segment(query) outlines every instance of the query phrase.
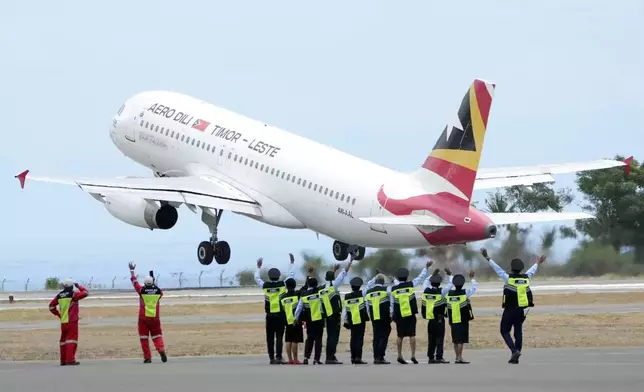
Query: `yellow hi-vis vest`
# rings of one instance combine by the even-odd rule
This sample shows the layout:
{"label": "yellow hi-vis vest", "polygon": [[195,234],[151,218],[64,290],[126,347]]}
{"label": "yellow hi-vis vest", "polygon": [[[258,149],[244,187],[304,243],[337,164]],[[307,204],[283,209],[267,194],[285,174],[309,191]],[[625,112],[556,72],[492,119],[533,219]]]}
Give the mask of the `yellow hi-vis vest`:
{"label": "yellow hi-vis vest", "polygon": [[365,309],[365,303],[364,299],[361,295],[360,297],[348,299],[344,299],[344,304],[347,308],[351,315],[351,325],[357,325],[362,323],[361,310]]}
{"label": "yellow hi-vis vest", "polygon": [[287,325],[292,325],[295,320],[294,314],[297,307],[300,298],[296,295],[288,296],[281,299],[281,304],[284,309],[286,317]]}
{"label": "yellow hi-vis vest", "polygon": [[321,307],[320,298],[319,294],[317,292],[306,296],[304,296],[301,298],[306,309],[309,309],[310,315],[310,321],[318,321],[322,319]]}
{"label": "yellow hi-vis vest", "polygon": [[154,287],[143,287],[141,290],[141,298],[144,304],[145,312],[145,317],[157,317],[157,305],[161,297],[161,291],[159,288],[152,286]]}
{"label": "yellow hi-vis vest", "polygon": [[280,300],[286,292],[286,288],[283,282],[274,282],[278,284],[275,284],[272,282],[266,282],[263,288],[266,305],[265,307],[266,313],[272,313],[270,314],[280,313],[281,309],[280,304]]}
{"label": "yellow hi-vis vest", "polygon": [[533,306],[531,299],[528,294],[530,287],[530,279],[526,277],[522,277],[514,278],[510,277],[508,280],[504,289],[504,295],[503,304],[506,305],[508,295],[512,295],[515,296],[516,305],[521,308]]}
{"label": "yellow hi-vis vest", "polygon": [[333,315],[334,311],[332,301],[335,296],[339,295],[334,286],[330,286],[320,290],[320,298],[322,299],[324,306],[325,314],[327,317]]}
{"label": "yellow hi-vis vest", "polygon": [[399,304],[400,314],[403,317],[407,317],[412,316],[412,312],[411,301],[412,297],[415,297],[415,291],[413,287],[402,287],[391,291],[395,303]]}
{"label": "yellow hi-vis vest", "polygon": [[69,312],[71,305],[72,301],[72,297],[69,297],[65,298],[59,298],[58,301],[58,305],[59,303],[61,317],[60,318],[61,323],[68,323],[69,321]]}
{"label": "yellow hi-vis vest", "polygon": [[423,293],[422,298],[422,304],[425,308],[424,319],[431,320],[435,318],[434,313],[434,308],[437,303],[441,302],[442,298],[442,294],[433,294]]}
{"label": "yellow hi-vis vest", "polygon": [[382,300],[388,297],[388,294],[386,290],[380,290],[376,291],[370,292],[366,295],[371,312],[371,316],[372,320],[376,321],[381,319],[380,308],[380,304]]}
{"label": "yellow hi-vis vest", "polygon": [[446,299],[449,307],[449,311],[451,315],[450,321],[453,323],[461,323],[462,317],[461,310],[467,307],[468,303],[468,299],[466,293],[461,295],[451,296],[450,295],[446,296]]}

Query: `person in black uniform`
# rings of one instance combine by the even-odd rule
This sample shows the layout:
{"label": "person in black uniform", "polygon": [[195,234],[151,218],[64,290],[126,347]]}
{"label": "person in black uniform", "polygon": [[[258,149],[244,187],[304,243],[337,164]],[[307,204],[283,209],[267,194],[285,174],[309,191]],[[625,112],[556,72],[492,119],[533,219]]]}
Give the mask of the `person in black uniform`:
{"label": "person in black uniform", "polygon": [[[281,301],[286,293],[286,288],[284,282],[279,280],[281,273],[279,269],[271,268],[268,272],[269,282],[264,282],[260,277],[260,272],[263,261],[260,257],[257,262],[257,269],[254,276],[257,284],[263,289],[266,318],[266,332],[267,346],[270,364],[286,364],[282,357],[283,338],[286,321],[283,307]],[[294,263],[294,256],[290,254],[290,258],[289,273],[290,277],[294,277],[293,265]]]}
{"label": "person in black uniform", "polygon": [[402,355],[402,342],[405,337],[410,337],[411,361],[415,364],[419,364],[415,357],[416,345],[416,325],[417,321],[416,316],[418,312],[417,302],[414,287],[418,285],[424,280],[427,275],[428,268],[434,263],[430,260],[423,269],[419,276],[412,281],[407,281],[410,272],[405,268],[399,268],[396,275],[398,282],[390,289],[390,299],[394,304],[394,309],[393,318],[396,325],[398,339],[397,344],[398,356],[397,361],[401,364],[407,364]]}
{"label": "person in black uniform", "polygon": [[307,288],[306,282],[299,290],[295,290],[296,282],[292,277],[285,280],[285,284],[287,292],[282,300],[281,300],[286,318],[285,343],[288,360],[288,364],[302,364],[298,359],[298,344],[303,342],[303,327],[301,322],[295,323],[295,311],[301,295]]}
{"label": "person in black uniform", "polygon": [[[339,269],[340,265],[336,264],[333,269],[326,272],[325,277],[327,286],[323,286],[320,290],[320,296],[324,307],[324,311],[326,318],[326,331],[327,335],[326,344],[326,357],[325,364],[343,364],[336,358],[336,352],[339,339],[342,321],[342,304],[341,295],[337,288],[344,281],[349,269],[342,270],[336,279],[335,272]],[[350,266],[355,256],[352,251],[348,265]]]}
{"label": "person in black uniform", "polygon": [[476,281],[474,278],[474,271],[470,271],[469,275],[472,283],[472,288],[465,290],[462,288],[465,283],[465,277],[460,274],[454,276],[452,282],[455,287],[449,291],[446,297],[447,315],[449,320],[456,359],[455,364],[469,364],[469,362],[464,360],[462,355],[465,342],[469,344],[469,322],[474,319],[473,313],[469,299],[476,291]]}
{"label": "person in black uniform", "polygon": [[422,299],[421,316],[427,320],[428,348],[427,354],[428,358],[428,363],[433,364],[437,363],[440,364],[450,363],[443,358],[444,350],[445,326],[446,296],[451,288],[452,282],[451,271],[447,268],[444,269],[449,278],[449,282],[447,287],[443,288],[440,287],[443,279],[440,275],[440,270],[436,269],[430,278],[425,281]]}
{"label": "person in black uniform", "polygon": [[360,277],[356,277],[350,280],[351,292],[346,294],[344,298],[344,326],[351,331],[350,338],[351,364],[367,364],[362,359],[362,354],[364,342],[364,338],[366,323],[369,319],[366,307],[365,294],[365,290],[361,290],[363,281]]}
{"label": "person in black uniform", "polygon": [[373,348],[374,364],[390,364],[390,362],[385,360],[386,349],[391,331],[391,323],[393,312],[393,303],[390,299],[389,287],[385,287],[385,276],[376,270],[377,274],[375,278],[366,285],[367,290],[365,295],[367,303],[367,310],[372,324],[373,332]]}
{"label": "person in black uniform", "polygon": [[[513,259],[510,264],[511,274],[507,273],[490,258],[485,248],[481,248],[481,253],[496,273],[505,283],[503,291],[503,303],[502,301],[503,312],[500,324],[500,332],[506,344],[511,352],[511,357],[508,363],[513,364],[518,364],[521,355],[523,335],[522,328],[525,317],[524,309],[534,306],[532,293],[530,287],[530,280],[536,273],[539,265],[545,261],[546,257],[543,254],[530,269],[523,274],[524,265],[523,261],[517,258]],[[510,334],[511,329],[514,329],[514,342]]]}
{"label": "person in black uniform", "polygon": [[320,360],[322,349],[322,341],[325,323],[324,318],[324,309],[319,295],[320,287],[319,288],[317,278],[311,277],[307,279],[307,289],[302,292],[297,306],[295,312],[294,326],[303,321],[306,323],[307,337],[305,343],[304,359],[303,364],[308,364],[314,346],[315,347],[314,360],[313,364],[323,364]]}

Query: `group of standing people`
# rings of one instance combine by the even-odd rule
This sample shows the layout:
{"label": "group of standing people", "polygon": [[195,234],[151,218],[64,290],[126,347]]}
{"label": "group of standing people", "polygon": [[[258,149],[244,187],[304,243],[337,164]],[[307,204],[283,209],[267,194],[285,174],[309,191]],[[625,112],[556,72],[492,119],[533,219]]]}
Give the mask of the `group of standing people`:
{"label": "group of standing people", "polygon": [[[367,364],[363,359],[364,337],[367,323],[371,322],[373,333],[373,364],[391,364],[385,358],[392,322],[396,325],[397,339],[397,363],[408,364],[402,355],[403,339],[409,337],[412,363],[416,364],[416,336],[417,314],[427,321],[428,348],[427,353],[429,363],[450,363],[443,358],[446,323],[450,326],[456,364],[469,364],[463,357],[464,344],[469,343],[469,324],[474,318],[470,298],[476,291],[475,271],[470,271],[471,288],[464,289],[466,279],[461,273],[453,276],[448,268],[443,269],[449,279],[446,287],[441,287],[443,280],[439,269],[435,269],[430,277],[426,277],[433,261],[429,260],[418,276],[409,282],[409,271],[405,268],[398,269],[391,285],[385,286],[385,276],[378,272],[376,276],[365,284],[360,277],[353,277],[349,283],[351,291],[342,296],[338,289],[346,277],[356,255],[352,253],[346,267],[335,277],[339,264],[325,274],[326,283],[319,286],[313,268],[309,266],[306,282],[297,290],[293,270],[295,259],[291,253],[288,278],[280,281],[281,273],[276,267],[269,269],[267,282],[260,279],[261,257],[257,262],[255,281],[264,291],[267,350],[271,364],[308,364],[313,353],[313,364],[321,364],[323,337],[326,328],[326,356],[324,364],[342,364],[335,355],[342,326],[350,331],[351,364]],[[525,309],[535,306],[529,282],[545,259],[542,255],[529,270],[523,273],[524,265],[520,259],[512,259],[509,274],[494,262],[483,247],[480,252],[504,283],[500,332],[511,353],[509,363],[518,365],[523,341],[522,329],[526,316]],[[130,262],[131,281],[139,297],[138,333],[145,363],[151,363],[150,338],[163,362],[167,362],[159,311],[160,303],[163,293],[151,275],[144,278],[144,285],[140,285],[135,274],[135,265]],[[63,289],[49,302],[49,311],[61,320],[60,359],[61,366],[79,365],[76,356],[78,341],[79,301],[89,296],[86,288],[68,279],[62,282]],[[298,359],[298,344],[304,342],[304,328],[307,334],[303,362]],[[424,281],[419,312],[415,288]],[[282,356],[285,341],[288,363]],[[514,340],[509,333],[514,328]]]}
{"label": "group of standing people", "polygon": [[[319,285],[311,266],[308,270],[308,275],[302,287],[297,290],[294,276],[294,258],[291,253],[288,277],[280,281],[281,273],[277,268],[269,269],[267,283],[259,277],[263,261],[260,257],[254,279],[264,291],[265,300],[267,348],[270,364],[308,364],[313,353],[313,364],[322,364],[321,358],[324,330],[326,329],[326,356],[324,364],[342,364],[335,355],[342,325],[350,331],[351,364],[367,364],[363,359],[364,336],[367,323],[371,322],[373,333],[373,364],[389,364],[385,357],[393,320],[397,335],[397,363],[408,364],[402,354],[403,339],[409,337],[412,363],[416,364],[416,336],[417,314],[427,321],[428,363],[445,364],[444,345],[446,323],[450,326],[456,364],[469,364],[463,357],[464,344],[469,343],[469,324],[474,318],[470,297],[477,291],[474,271],[468,272],[472,288],[464,288],[467,279],[461,273],[453,276],[448,268],[443,269],[449,279],[446,287],[441,287],[443,280],[440,269],[435,269],[431,276],[427,276],[433,261],[429,260],[418,276],[410,282],[407,268],[398,269],[391,285],[385,286],[385,276],[379,273],[365,284],[360,277],[355,277],[348,282],[352,290],[342,296],[338,289],[348,274],[355,256],[351,253],[348,263],[336,278],[335,274],[340,268],[339,263],[325,274],[326,284]],[[512,259],[509,275],[491,259],[484,248],[480,252],[504,283],[502,306],[504,310],[500,325],[501,334],[511,352],[509,363],[518,364],[522,346],[522,329],[525,316],[524,309],[534,306],[530,280],[546,257],[542,255],[529,270],[523,273],[524,265],[520,259]],[[304,328],[307,334],[303,362],[298,360],[298,344],[304,342]],[[420,312],[414,288],[424,281]],[[288,363],[282,356],[285,341]],[[509,334],[514,328],[514,341]]]}

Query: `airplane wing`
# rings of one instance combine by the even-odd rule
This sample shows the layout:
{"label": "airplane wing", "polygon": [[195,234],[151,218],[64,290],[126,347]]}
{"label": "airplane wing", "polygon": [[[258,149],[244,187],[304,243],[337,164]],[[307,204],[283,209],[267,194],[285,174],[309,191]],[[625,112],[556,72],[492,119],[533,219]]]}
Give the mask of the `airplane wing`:
{"label": "airplane wing", "polygon": [[28,176],[29,169],[16,176],[24,189],[25,180],[74,185],[93,196],[126,195],[137,196],[143,199],[183,203],[194,206],[225,210],[259,216],[263,215],[259,203],[224,181],[211,177],[198,177],[194,176],[180,177],[131,177],[104,179],[81,179]]}
{"label": "airplane wing", "polygon": [[611,160],[599,160],[593,161],[572,163],[509,167],[488,169],[482,168],[478,170],[477,177],[474,185],[474,189],[485,189],[507,187],[519,185],[529,185],[537,183],[546,183],[555,181],[552,175],[582,171],[596,170],[622,166],[626,166],[626,172],[629,173],[629,165],[633,158],[632,156],[623,161]]}

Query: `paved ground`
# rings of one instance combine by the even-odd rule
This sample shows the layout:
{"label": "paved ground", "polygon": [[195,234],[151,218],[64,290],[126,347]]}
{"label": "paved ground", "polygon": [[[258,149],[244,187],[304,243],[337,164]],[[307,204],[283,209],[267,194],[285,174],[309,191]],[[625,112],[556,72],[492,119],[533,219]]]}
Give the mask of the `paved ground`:
{"label": "paved ground", "polygon": [[[627,313],[644,313],[644,303],[634,303],[632,304],[619,304],[611,305],[601,304],[597,305],[545,306],[535,307],[529,311],[529,315],[544,314],[593,314],[610,313],[614,314]],[[234,316],[167,316],[162,318],[164,324],[204,324],[228,322],[232,321],[239,322],[264,322],[266,316],[262,313]],[[58,319],[52,318],[51,320],[23,322],[0,322],[0,330],[5,331],[34,330],[41,329],[56,329],[60,326]],[[96,318],[84,318],[80,321],[82,326],[131,326],[136,319],[136,310],[132,312],[132,317]],[[503,310],[498,307],[490,307],[486,308],[474,308],[475,316],[500,316]]]}
{"label": "paved ground", "polygon": [[184,390],[231,390],[246,391],[263,389],[268,383],[271,390],[303,390],[313,392],[333,390],[347,392],[388,392],[392,390],[425,390],[429,387],[452,391],[507,392],[565,391],[572,392],[641,391],[644,377],[641,370],[644,365],[644,348],[631,349],[533,349],[525,353],[519,366],[507,364],[508,352],[503,350],[466,350],[465,355],[472,363],[468,365],[403,365],[376,366],[371,364],[359,367],[349,365],[333,366],[272,366],[262,357],[229,357],[171,358],[167,364],[157,363],[145,365],[136,360],[83,361],[79,367],[65,368],[54,362],[27,363],[0,362],[0,389],[4,392],[36,391],[41,392],[110,392],[144,388],[158,392]]}

